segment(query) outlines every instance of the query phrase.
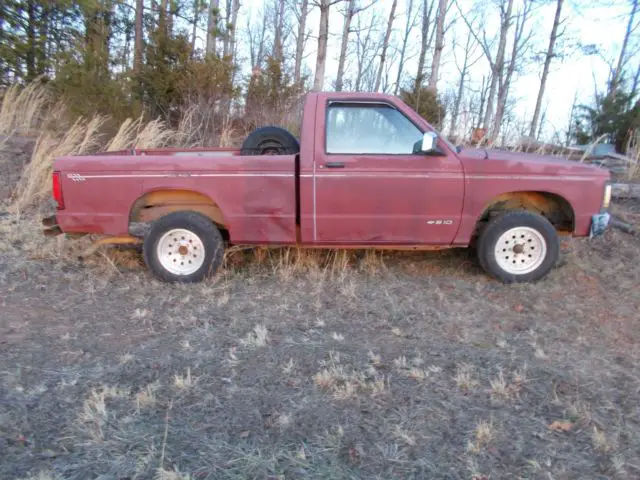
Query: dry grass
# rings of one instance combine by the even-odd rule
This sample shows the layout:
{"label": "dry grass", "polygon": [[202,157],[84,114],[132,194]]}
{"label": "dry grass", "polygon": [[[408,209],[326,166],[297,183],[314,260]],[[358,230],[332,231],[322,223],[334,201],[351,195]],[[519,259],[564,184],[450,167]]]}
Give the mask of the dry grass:
{"label": "dry grass", "polygon": [[609,452],[613,450],[613,446],[603,431],[599,429],[595,426],[593,426],[592,437],[592,441],[594,448],[600,452],[605,453]]}
{"label": "dry grass", "polygon": [[26,166],[18,185],[16,199],[13,206],[16,211],[21,212],[30,207],[38,206],[50,194],[51,186],[51,174],[54,160],[62,156],[86,154],[96,151],[100,144],[101,128],[105,121],[105,117],[97,116],[88,121],[82,118],[78,119],[62,136],[56,132],[44,131],[38,138],[31,160]]}
{"label": "dry grass", "polygon": [[16,480],[64,480],[59,476],[54,473],[49,472],[45,471],[41,471],[37,474],[29,477],[18,479]]}
{"label": "dry grass", "polygon": [[[49,197],[51,186],[51,171],[54,160],[59,157],[94,153],[104,148],[103,130],[108,117],[96,116],[91,119],[79,118],[69,126],[65,119],[69,118],[69,113],[62,104],[51,105],[48,89],[37,81],[25,87],[12,86],[5,91],[0,103],[0,141],[6,141],[1,138],[16,134],[37,136],[36,144],[30,160],[26,165],[17,185],[13,207],[14,211],[22,213],[25,209],[41,206],[42,202]],[[163,147],[183,133],[174,132],[162,121],[158,119],[145,123],[141,117],[135,120],[128,119],[121,125],[116,135],[106,143],[106,150],[120,150],[133,147],[142,148]]]}
{"label": "dry grass", "polygon": [[365,372],[347,369],[340,362],[340,355],[330,351],[329,360],[322,362],[325,367],[313,376],[314,382],[320,389],[330,392],[335,399],[342,400],[355,398],[359,395],[364,394],[375,396],[383,394],[387,389],[387,384],[385,378],[377,372],[374,368],[370,368]]}
{"label": "dry grass", "polygon": [[121,124],[116,134],[108,143],[105,148],[105,151],[117,151],[133,147],[134,146],[144,118],[141,116],[135,120],[128,118]]}
{"label": "dry grass", "polygon": [[630,134],[626,150],[627,154],[627,157],[630,161],[627,170],[626,176],[628,180],[640,179],[640,130],[635,130]]}
{"label": "dry grass", "polygon": [[494,379],[490,381],[491,389],[491,394],[493,398],[512,399],[518,397],[526,378],[522,372],[515,371],[512,376],[513,379],[511,383],[505,378],[501,369],[500,369],[498,374]]}
{"label": "dry grass", "polygon": [[136,408],[139,412],[142,408],[146,408],[155,406],[157,401],[156,393],[160,386],[158,382],[153,383],[148,385],[142,390],[136,394],[135,399]]}
{"label": "dry grass", "polygon": [[494,426],[492,421],[483,421],[478,422],[471,438],[468,443],[468,450],[475,453],[479,453],[484,448],[490,444],[495,438],[496,434]]}
{"label": "dry grass", "polygon": [[163,468],[159,468],[156,473],[155,480],[192,480],[193,477],[189,474],[183,473],[176,469],[174,470],[167,470]]}
{"label": "dry grass", "polygon": [[116,387],[103,386],[102,388],[92,390],[88,398],[84,401],[82,410],[78,416],[78,421],[83,432],[94,442],[101,442],[104,438],[104,427],[108,421],[109,415],[107,407],[107,400],[117,398],[124,398],[128,396],[129,392]]}
{"label": "dry grass", "polygon": [[160,119],[156,119],[146,123],[144,121],[144,117],[141,116],[134,120],[130,118],[126,119],[121,125],[117,133],[108,143],[105,149],[107,151],[116,151],[133,148],[159,148],[167,145],[180,137],[179,133],[174,131],[167,127],[166,123]]}
{"label": "dry grass", "polygon": [[260,324],[255,326],[253,330],[247,334],[244,338],[240,340],[241,345],[248,347],[262,347],[266,346],[269,340],[269,336],[267,328],[263,325]]}
{"label": "dry grass", "polygon": [[350,275],[355,271],[360,271],[369,275],[377,275],[387,270],[384,260],[385,253],[373,250],[364,252],[345,249],[328,250],[299,247],[251,247],[238,245],[228,249],[225,253],[224,266],[227,271],[232,272],[249,266],[256,268],[287,281],[301,275],[307,275],[315,280],[317,291],[321,291],[327,281],[339,284],[342,296],[354,298],[358,295],[357,286]]}
{"label": "dry grass", "polygon": [[50,103],[50,95],[46,87],[38,82],[34,82],[24,87],[14,85],[8,88],[0,100],[0,135],[11,135],[15,134],[28,135],[39,129],[48,116]]}
{"label": "dry grass", "polygon": [[[609,280],[624,291],[607,288],[608,299],[579,290],[581,266],[568,265],[553,272],[549,281],[515,287],[489,282],[478,271],[430,277],[420,273],[440,256],[386,256],[386,269],[373,276],[366,273],[361,258],[317,257],[318,261],[336,262],[334,273],[321,262],[310,270],[298,269],[289,282],[273,276],[272,265],[293,260],[277,258],[281,251],[269,251],[261,264],[250,263],[254,253],[245,253],[249,265],[219,281],[194,286],[166,285],[137,270],[105,282],[94,265],[77,268],[70,262],[18,262],[18,252],[4,251],[0,256],[3,321],[0,332],[8,355],[1,356],[2,402],[21,432],[0,423],[0,435],[11,440],[21,433],[30,441],[35,435],[43,449],[66,453],[50,465],[38,462],[28,448],[11,446],[0,467],[0,478],[24,477],[50,467],[64,478],[187,476],[234,480],[242,478],[434,478],[519,478],[560,478],[568,471],[578,478],[589,478],[595,470],[604,477],[634,478],[640,438],[631,400],[638,384],[636,334],[630,330],[629,343],[608,333],[636,318],[599,323],[600,308],[609,316],[635,313],[639,304],[626,287],[637,281],[635,238],[618,235],[583,250],[602,281]],[[90,389],[99,384],[117,385],[127,398],[92,394]],[[523,313],[510,308],[524,297],[532,299]],[[355,297],[342,295],[342,284],[356,283]],[[39,398],[39,406],[25,418],[23,405]],[[573,421],[571,416],[584,415],[582,405],[591,412],[591,420]],[[545,347],[546,358],[538,358],[530,342]],[[467,257],[444,256],[442,262],[463,263]],[[549,427],[555,421],[571,424],[567,431]]]}
{"label": "dry grass", "polygon": [[475,370],[473,365],[468,364],[464,363],[459,365],[458,365],[454,379],[455,383],[460,389],[467,390],[471,390],[476,387],[479,383],[475,378]]}
{"label": "dry grass", "polygon": [[235,133],[236,133],[230,118],[227,118],[224,123],[220,135],[220,147],[224,147],[228,148],[233,146],[235,142]]}
{"label": "dry grass", "polygon": [[176,374],[174,377],[174,386],[181,390],[187,389],[192,387],[197,383],[197,378],[192,376],[190,367],[189,366],[184,374]]}
{"label": "dry grass", "polygon": [[607,134],[603,134],[594,141],[589,146],[585,151],[580,159],[580,163],[584,163],[584,162],[591,154],[597,145],[609,135]]}
{"label": "dry grass", "polygon": [[134,143],[134,148],[151,148],[162,147],[168,144],[175,136],[175,132],[168,128],[165,122],[159,119],[155,119],[145,124],[136,136]]}

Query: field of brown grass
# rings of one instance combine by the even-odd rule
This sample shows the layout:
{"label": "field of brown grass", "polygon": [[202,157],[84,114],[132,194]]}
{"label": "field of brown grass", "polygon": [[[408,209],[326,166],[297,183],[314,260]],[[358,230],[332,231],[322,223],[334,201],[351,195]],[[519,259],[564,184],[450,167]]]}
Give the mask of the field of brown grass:
{"label": "field of brown grass", "polygon": [[[153,280],[135,250],[102,250],[81,262],[76,258],[88,242],[42,237],[34,210],[15,209],[16,195],[0,205],[0,479],[322,479],[640,479],[640,237],[613,230],[594,240],[565,240],[561,264],[541,283],[506,286],[485,276],[467,250],[432,253],[311,252],[294,249],[234,250],[227,254],[223,271],[213,280],[197,285],[168,285]],[[640,224],[640,204],[615,204],[616,213],[630,223]]]}
{"label": "field of brown grass", "polygon": [[[119,478],[211,479],[256,478],[638,478],[640,474],[639,348],[640,342],[640,240],[615,230],[594,241],[571,241],[566,244],[563,264],[544,281],[531,285],[506,286],[487,278],[465,251],[430,254],[315,253],[293,250],[262,250],[229,254],[223,274],[202,285],[167,285],[154,281],[142,266],[136,251],[102,251],[82,264],[74,259],[74,244],[38,237],[35,225],[4,214],[0,226],[0,478],[36,478],[40,471],[56,479]],[[640,212],[627,205],[628,219]]]}

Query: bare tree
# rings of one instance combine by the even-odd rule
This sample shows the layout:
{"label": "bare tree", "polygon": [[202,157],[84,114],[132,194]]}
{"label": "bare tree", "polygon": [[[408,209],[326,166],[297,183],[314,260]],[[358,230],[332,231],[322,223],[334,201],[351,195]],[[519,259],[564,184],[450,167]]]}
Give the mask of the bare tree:
{"label": "bare tree", "polygon": [[479,107],[477,112],[478,114],[477,118],[474,122],[474,126],[479,128],[482,123],[484,117],[484,113],[486,100],[488,94],[489,82],[485,76],[483,76],[480,90],[479,95],[479,101],[480,99]]}
{"label": "bare tree", "polygon": [[143,37],[143,20],[144,0],[136,0],[135,19],[135,34],[134,57],[133,69],[134,73],[139,73],[141,68],[144,42]]}
{"label": "bare tree", "polygon": [[252,70],[254,70],[261,65],[264,55],[267,23],[267,12],[265,9],[262,15],[262,21],[258,24],[254,23],[252,24],[248,18],[247,21],[247,32],[249,47],[250,58]]}
{"label": "bare tree", "polygon": [[229,54],[230,54],[232,58],[235,58],[236,48],[236,40],[237,20],[240,7],[240,0],[233,0],[232,5],[231,23],[230,24],[231,29],[229,42],[230,44]]}
{"label": "bare tree", "polygon": [[632,99],[636,95],[638,91],[638,87],[640,83],[640,64],[639,64],[633,79],[631,91],[631,95]]}
{"label": "bare tree", "polygon": [[417,15],[413,14],[414,0],[407,0],[405,14],[406,20],[404,32],[403,34],[397,73],[394,90],[394,95],[398,95],[403,71],[408,42],[412,31],[416,24]]}
{"label": "bare tree", "polygon": [[512,23],[513,0],[507,0],[507,4],[506,9],[503,1],[500,6],[500,18],[501,16],[498,50],[494,61],[485,33],[483,47],[491,68],[491,80],[487,97],[487,103],[485,113],[483,120],[483,128],[488,131],[493,115],[493,110],[498,84],[504,73],[505,53],[508,33]]}
{"label": "bare tree", "polygon": [[351,22],[355,14],[355,0],[347,0],[347,5],[344,16],[343,30],[341,44],[335,88],[336,91],[342,91],[343,85],[343,80],[345,65],[348,43],[349,35],[351,31]]}
{"label": "bare tree", "polygon": [[320,20],[316,65],[313,90],[317,91],[323,90],[324,80],[326,61],[328,38],[330,7],[343,0],[318,0],[313,4],[320,8]]}
{"label": "bare tree", "polygon": [[[376,40],[376,19],[375,15],[371,15],[371,19],[368,24],[362,25],[362,16],[357,16],[356,41],[356,57],[357,65],[356,72],[355,89],[357,92],[361,90],[367,78],[372,72],[373,63],[375,59],[375,54],[379,49],[380,45]],[[373,82],[375,81],[372,76],[371,87],[373,89]]]}
{"label": "bare tree", "polygon": [[235,32],[238,13],[240,6],[239,0],[226,0],[225,17],[225,26],[223,40],[223,57],[232,57],[235,47]]}
{"label": "bare tree", "polygon": [[210,0],[208,16],[207,32],[206,51],[207,55],[216,54],[216,45],[218,25],[218,20],[220,11],[219,4],[219,0]]}
{"label": "bare tree", "polygon": [[193,17],[192,25],[191,46],[191,57],[193,57],[195,53],[195,49],[197,34],[198,23],[201,11],[201,4],[200,0],[193,0],[193,12],[194,10]]}
{"label": "bare tree", "polygon": [[467,34],[464,50],[464,55],[462,63],[462,67],[458,65],[457,58],[455,58],[455,46],[454,44],[453,54],[456,61],[456,66],[460,75],[457,91],[454,101],[453,109],[450,121],[450,136],[457,136],[457,123],[464,92],[465,82],[470,68],[478,62],[482,56],[477,56],[474,60],[473,57],[477,49],[478,45],[470,31]]}
{"label": "bare tree", "polygon": [[437,84],[442,52],[444,47],[444,27],[446,14],[449,6],[449,0],[439,0],[438,9],[436,15],[436,26],[435,43],[432,64],[431,72],[429,80],[428,87],[435,92],[437,91]]}
{"label": "bare tree", "polygon": [[638,9],[639,0],[631,0],[632,5],[632,9],[630,13],[620,53],[618,59],[617,65],[613,73],[610,87],[612,95],[615,95],[617,89],[623,76],[623,72],[627,59],[626,52],[628,47],[629,39],[633,30],[635,29],[634,24],[635,16]]}
{"label": "bare tree", "polygon": [[498,92],[499,83],[504,79],[505,61],[505,55],[509,31],[513,22],[513,8],[514,0],[500,0],[499,8],[500,20],[500,27],[497,52],[493,54],[491,46],[491,42],[487,39],[486,30],[483,29],[482,38],[480,38],[475,28],[461,10],[457,2],[456,5],[463,19],[471,32],[481,46],[489,64],[491,72],[491,75],[482,125],[487,132],[494,116],[493,112],[495,99]]}
{"label": "bare tree", "polygon": [[548,48],[546,54],[537,98],[533,117],[531,123],[529,133],[529,137],[532,139],[536,139],[539,127],[539,118],[547,80],[552,59],[555,57],[555,47],[556,41],[564,32],[558,33],[558,29],[562,21],[560,21],[562,8],[564,0],[557,0],[554,20],[550,36]]}
{"label": "bare tree", "polygon": [[378,71],[374,88],[374,91],[378,91],[380,87],[384,65],[386,57],[386,53],[395,17],[395,13],[397,5],[397,0],[393,0],[391,10],[388,21],[386,32],[384,37],[384,41],[382,45],[382,49],[380,57],[380,62],[378,67]]}
{"label": "bare tree", "polygon": [[274,33],[273,50],[272,55],[278,62],[282,62],[283,58],[284,29],[285,21],[285,0],[275,0],[275,4],[273,5],[274,15]]}
{"label": "bare tree", "polygon": [[336,91],[342,91],[343,87],[345,67],[350,33],[352,32],[351,25],[353,18],[359,13],[365,10],[374,4],[373,2],[363,7],[359,7],[357,0],[346,0],[347,4],[344,14],[344,19],[338,68],[335,86]]}
{"label": "bare tree", "polygon": [[573,139],[574,131],[574,127],[575,111],[577,107],[578,92],[577,91],[574,93],[574,97],[568,121],[568,126],[566,134],[566,141],[565,146],[569,147]]}
{"label": "bare tree", "polygon": [[433,38],[433,33],[430,28],[434,5],[434,0],[423,0],[422,5],[421,39],[421,46],[418,61],[418,67],[413,90],[417,92],[422,84],[424,77],[424,68],[425,66],[426,54],[431,45]]}
{"label": "bare tree", "polygon": [[523,53],[532,35],[531,31],[525,34],[526,26],[530,16],[534,0],[524,0],[522,9],[516,17],[516,23],[512,45],[512,52],[507,66],[505,75],[498,78],[498,93],[496,111],[493,121],[490,138],[492,143],[497,139],[500,132],[502,122],[505,112],[511,82],[519,61],[524,57]]}
{"label": "bare tree", "polygon": [[301,77],[301,68],[306,38],[306,21],[308,14],[308,0],[300,0],[300,10],[299,15],[297,9],[293,9],[298,17],[298,31],[296,41],[296,48],[294,66],[294,78],[297,83]]}

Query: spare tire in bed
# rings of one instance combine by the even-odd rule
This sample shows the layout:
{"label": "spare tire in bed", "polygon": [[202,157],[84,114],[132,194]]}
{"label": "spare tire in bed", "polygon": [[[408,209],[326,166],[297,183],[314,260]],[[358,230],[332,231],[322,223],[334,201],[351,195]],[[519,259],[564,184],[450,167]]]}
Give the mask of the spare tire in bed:
{"label": "spare tire in bed", "polygon": [[241,155],[279,155],[296,154],[300,152],[300,145],[296,138],[289,132],[283,128],[271,126],[259,128],[248,135],[242,145],[241,150]]}

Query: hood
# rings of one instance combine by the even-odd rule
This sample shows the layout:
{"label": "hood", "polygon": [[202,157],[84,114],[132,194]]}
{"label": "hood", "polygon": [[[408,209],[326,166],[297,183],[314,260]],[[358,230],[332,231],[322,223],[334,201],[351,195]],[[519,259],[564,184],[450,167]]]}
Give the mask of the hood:
{"label": "hood", "polygon": [[469,173],[513,173],[537,175],[571,175],[605,177],[610,177],[609,170],[560,157],[530,153],[516,152],[478,148],[467,148],[460,151],[459,156]]}

